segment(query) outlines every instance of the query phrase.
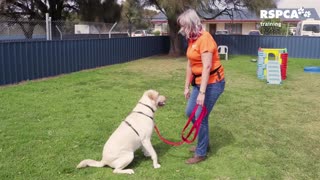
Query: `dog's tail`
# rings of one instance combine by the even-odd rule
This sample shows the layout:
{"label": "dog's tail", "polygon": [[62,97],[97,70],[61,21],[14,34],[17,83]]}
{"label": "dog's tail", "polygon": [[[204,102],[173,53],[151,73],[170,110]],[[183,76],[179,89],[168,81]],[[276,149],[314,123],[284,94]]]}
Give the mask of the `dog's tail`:
{"label": "dog's tail", "polygon": [[106,164],[102,161],[98,161],[90,159],[86,159],[82,161],[77,165],[77,168],[92,167],[104,167]]}

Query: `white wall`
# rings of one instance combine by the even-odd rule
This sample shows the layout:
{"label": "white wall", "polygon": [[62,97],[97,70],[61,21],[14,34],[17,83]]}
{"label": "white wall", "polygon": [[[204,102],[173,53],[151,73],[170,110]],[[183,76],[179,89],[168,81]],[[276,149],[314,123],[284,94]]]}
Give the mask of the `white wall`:
{"label": "white wall", "polygon": [[246,35],[247,34],[251,31],[249,30],[255,30],[256,28],[256,23],[242,23],[242,34]]}
{"label": "white wall", "polygon": [[[244,35],[248,34],[250,30],[255,30],[256,28],[256,23],[254,22],[250,22],[246,23],[242,23],[242,34]],[[216,24],[216,28],[217,32],[219,30],[225,30],[225,23],[211,23],[212,24]],[[208,32],[209,29],[209,25],[210,23],[206,23],[203,25]]]}
{"label": "white wall", "polygon": [[217,30],[225,30],[225,23],[215,23],[217,24],[216,29]]}
{"label": "white wall", "polygon": [[166,23],[157,23],[156,25],[155,23],[154,30],[155,31],[160,31],[160,33],[161,35],[169,33],[168,32],[168,24]]}

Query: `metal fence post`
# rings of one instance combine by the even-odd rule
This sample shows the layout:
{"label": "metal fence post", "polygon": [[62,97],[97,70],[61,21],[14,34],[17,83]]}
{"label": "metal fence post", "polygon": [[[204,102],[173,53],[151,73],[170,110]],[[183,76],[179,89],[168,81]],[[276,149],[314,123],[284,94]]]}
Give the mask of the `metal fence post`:
{"label": "metal fence post", "polygon": [[46,13],[46,39],[49,40],[50,40],[49,26],[49,15],[50,14]]}
{"label": "metal fence post", "polygon": [[52,40],[52,25],[51,18],[47,12],[46,15],[46,39],[48,40]]}
{"label": "metal fence post", "polygon": [[117,22],[115,22],[109,31],[109,38],[111,38],[111,33],[114,28],[117,24]]}
{"label": "metal fence post", "polygon": [[49,39],[52,40],[52,24],[51,17],[49,17]]}
{"label": "metal fence post", "polygon": [[64,39],[62,37],[62,32],[56,24],[56,27],[60,34],[60,40]]}

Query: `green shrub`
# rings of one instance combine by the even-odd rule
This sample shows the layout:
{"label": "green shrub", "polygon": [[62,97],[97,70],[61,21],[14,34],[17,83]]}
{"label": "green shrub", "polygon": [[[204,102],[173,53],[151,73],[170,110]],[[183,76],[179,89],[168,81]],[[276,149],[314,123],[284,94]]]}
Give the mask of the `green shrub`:
{"label": "green shrub", "polygon": [[156,36],[160,36],[160,31],[155,31],[152,33]]}

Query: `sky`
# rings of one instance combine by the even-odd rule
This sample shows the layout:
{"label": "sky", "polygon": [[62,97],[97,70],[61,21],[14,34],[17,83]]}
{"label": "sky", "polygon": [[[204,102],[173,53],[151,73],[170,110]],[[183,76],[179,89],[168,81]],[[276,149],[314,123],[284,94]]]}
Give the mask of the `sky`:
{"label": "sky", "polygon": [[280,8],[302,8],[300,7],[309,8],[314,8],[316,9],[319,16],[320,16],[320,0],[277,0],[279,1],[277,5],[279,9]]}
{"label": "sky", "polygon": [[[278,2],[277,4],[278,8],[302,8],[300,7],[309,8],[314,8],[316,9],[319,16],[320,16],[320,0],[277,0]],[[126,1],[124,0],[117,0],[119,4],[123,1]]]}

